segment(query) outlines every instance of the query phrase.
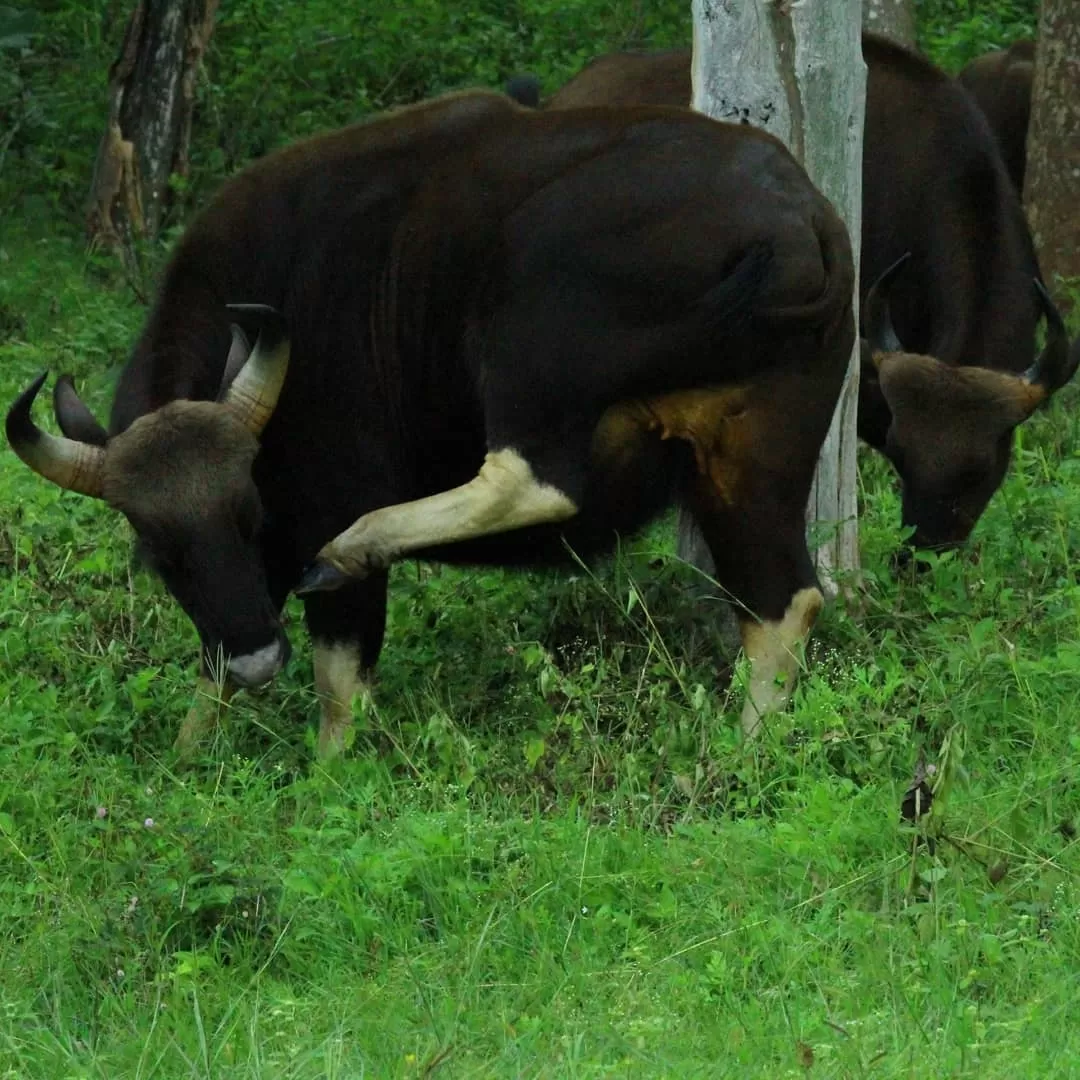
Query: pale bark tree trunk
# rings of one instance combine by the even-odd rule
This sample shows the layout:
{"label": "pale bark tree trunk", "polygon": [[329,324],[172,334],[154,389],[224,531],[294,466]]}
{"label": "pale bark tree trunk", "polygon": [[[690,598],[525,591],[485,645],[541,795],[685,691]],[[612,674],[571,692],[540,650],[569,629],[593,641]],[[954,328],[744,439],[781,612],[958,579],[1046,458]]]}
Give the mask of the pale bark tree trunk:
{"label": "pale bark tree trunk", "polygon": [[87,230],[90,241],[118,247],[133,261],[135,242],[156,237],[168,200],[170,175],[186,175],[197,69],[213,30],[218,0],[139,0],[129,19],[120,54],[109,70],[108,109],[105,131],[100,143],[87,205]]}
{"label": "pale bark tree trunk", "polygon": [[916,38],[913,0],[863,0],[863,29],[879,34],[908,47],[915,47]]}
{"label": "pale bark tree trunk", "polygon": [[1075,0],[1042,0],[1037,38],[1030,124],[1028,132],[1024,200],[1044,277],[1064,307],[1070,297],[1057,287],[1057,278],[1080,278],[1080,4]]}
{"label": "pale bark tree trunk", "polygon": [[[781,138],[804,165],[811,179],[836,207],[852,235],[857,279],[861,227],[861,168],[866,72],[861,49],[860,0],[748,0],[738,5],[708,0],[693,0],[694,42],[692,71],[694,108],[718,119],[747,121]],[[847,377],[820,460],[808,511],[819,574],[826,592],[835,596],[838,576],[851,576],[858,568],[856,473],[856,415],[860,351],[855,345]],[[712,567],[701,537],[684,514],[680,519],[679,554],[709,573]]]}

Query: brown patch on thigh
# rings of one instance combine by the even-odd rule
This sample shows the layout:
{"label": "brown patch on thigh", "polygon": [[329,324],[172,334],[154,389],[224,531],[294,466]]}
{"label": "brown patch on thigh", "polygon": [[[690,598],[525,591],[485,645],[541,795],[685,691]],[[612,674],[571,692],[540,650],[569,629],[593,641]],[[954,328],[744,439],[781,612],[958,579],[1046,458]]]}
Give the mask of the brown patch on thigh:
{"label": "brown patch on thigh", "polygon": [[740,461],[753,433],[752,413],[749,408],[749,390],[743,387],[684,390],[660,396],[625,402],[611,408],[605,413],[594,435],[592,453],[594,465],[607,471],[626,465],[641,451],[649,433],[658,433],[661,439],[680,439],[692,445],[699,473],[709,478],[717,496],[728,506],[736,501],[740,486]]}
{"label": "brown patch on thigh", "polygon": [[629,400],[611,407],[603,414],[593,434],[590,452],[592,466],[604,475],[618,472],[633,463],[644,448],[651,428],[652,417],[644,403],[637,400]]}

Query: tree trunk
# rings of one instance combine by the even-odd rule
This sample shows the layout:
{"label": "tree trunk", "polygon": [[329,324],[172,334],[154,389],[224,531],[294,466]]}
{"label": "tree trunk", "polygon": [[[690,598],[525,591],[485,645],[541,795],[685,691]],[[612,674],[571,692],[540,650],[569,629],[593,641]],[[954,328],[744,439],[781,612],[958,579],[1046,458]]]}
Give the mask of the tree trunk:
{"label": "tree trunk", "polygon": [[136,241],[156,238],[168,202],[170,177],[174,172],[186,176],[196,73],[213,29],[218,0],[139,0],[129,19],[120,54],[109,70],[108,111],[105,132],[99,146],[87,207],[87,230],[90,241],[121,249],[133,261]]}
{"label": "tree trunk", "polygon": [[1044,277],[1064,307],[1069,303],[1069,295],[1057,287],[1059,278],[1080,278],[1080,91],[1080,4],[1075,0],[1042,0],[1038,29],[1030,123],[1028,132],[1024,200]]}
{"label": "tree trunk", "polygon": [[[692,71],[694,108],[716,118],[753,123],[782,139],[805,167],[812,181],[833,203],[848,227],[856,261],[856,283],[861,229],[861,166],[866,74],[860,40],[860,0],[747,0],[739,6],[710,0],[693,0],[694,40]],[[808,509],[818,571],[826,592],[835,595],[839,577],[853,574],[858,568],[856,477],[856,420],[859,350],[855,345],[847,377],[822,453]],[[685,515],[680,522],[679,553],[694,562],[705,546],[688,530]]]}
{"label": "tree trunk", "polygon": [[863,29],[886,37],[903,45],[914,48],[916,43],[915,24],[913,0],[863,0],[862,25]]}

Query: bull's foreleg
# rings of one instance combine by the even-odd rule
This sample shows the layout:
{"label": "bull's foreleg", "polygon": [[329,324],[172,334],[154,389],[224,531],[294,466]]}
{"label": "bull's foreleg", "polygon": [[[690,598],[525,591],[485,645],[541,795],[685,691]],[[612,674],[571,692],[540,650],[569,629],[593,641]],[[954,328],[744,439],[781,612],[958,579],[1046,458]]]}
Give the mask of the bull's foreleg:
{"label": "bull's foreleg", "polygon": [[335,755],[346,747],[353,722],[353,703],[358,696],[366,706],[370,704],[374,669],[382,647],[385,627],[388,575],[382,570],[361,581],[351,581],[346,587],[331,593],[313,593],[305,598],[305,618],[314,643],[314,673],[315,689],[320,701],[320,723],[318,739],[318,755],[323,758]]}
{"label": "bull's foreleg", "polygon": [[359,647],[351,643],[327,643],[316,641],[314,653],[314,672],[315,688],[320,704],[320,722],[317,746],[318,757],[325,759],[335,756],[345,749],[353,723],[353,704],[358,696],[367,708],[372,702],[371,684],[362,671]]}
{"label": "bull's foreleg", "polygon": [[576,515],[578,508],[574,501],[557,487],[537,481],[529,462],[511,448],[489,452],[477,476],[464,485],[411,502],[380,508],[361,517],[355,524],[325,545],[296,591],[301,594],[332,589],[386,567],[408,552],[539,524],[562,521]]}
{"label": "bull's foreleg", "polygon": [[228,680],[220,681],[213,678],[204,665],[197,681],[195,699],[180,728],[173,747],[182,758],[189,757],[200,744],[217,733],[222,710],[227,707],[237,688]]}

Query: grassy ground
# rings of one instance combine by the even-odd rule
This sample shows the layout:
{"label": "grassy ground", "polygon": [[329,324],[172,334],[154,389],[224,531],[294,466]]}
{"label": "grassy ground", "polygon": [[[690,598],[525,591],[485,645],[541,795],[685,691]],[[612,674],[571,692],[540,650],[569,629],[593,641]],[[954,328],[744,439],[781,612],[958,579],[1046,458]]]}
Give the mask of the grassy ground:
{"label": "grassy ground", "polygon": [[[1080,701],[1080,592],[1074,558],[1080,509],[1075,393],[1069,391],[1022,430],[1016,464],[965,553],[942,559],[921,580],[894,580],[886,564],[897,537],[898,502],[881,461],[863,460],[865,611],[827,611],[793,711],[751,752],[735,735],[738,698],[716,674],[713,611],[692,601],[693,578],[670,557],[669,529],[658,529],[594,577],[397,569],[377,708],[361,718],[353,752],[327,769],[313,764],[314,695],[302,627],[292,611],[296,659],[270,691],[238,700],[217,746],[193,768],[179,769],[169,746],[191,695],[195,635],[159,586],[130,569],[126,525],[98,505],[54,489],[0,451],[0,1077],[605,1077],[1064,1077],[1076,1074],[1080,1037],[1070,1021],[1080,978],[1075,719]],[[0,401],[7,402],[40,369],[71,370],[99,414],[142,314],[108,267],[86,258],[73,242],[9,230],[0,243]],[[915,828],[901,820],[900,808],[921,759],[936,766],[934,811]]]}

